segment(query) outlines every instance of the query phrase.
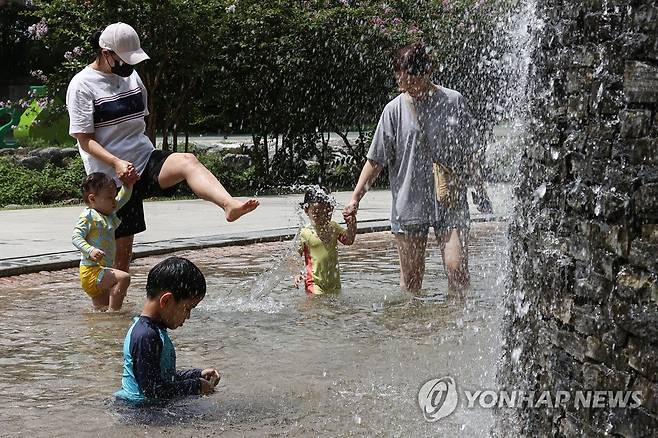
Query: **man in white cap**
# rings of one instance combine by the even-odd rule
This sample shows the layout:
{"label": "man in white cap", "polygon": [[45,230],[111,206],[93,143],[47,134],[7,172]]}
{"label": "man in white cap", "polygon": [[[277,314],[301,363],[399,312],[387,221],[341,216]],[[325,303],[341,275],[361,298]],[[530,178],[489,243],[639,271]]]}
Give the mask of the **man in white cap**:
{"label": "man in white cap", "polygon": [[70,119],[69,134],[76,138],[87,174],[100,171],[113,178],[117,186],[134,184],[131,198],[117,213],[122,222],[115,231],[116,243],[115,268],[128,273],[134,235],[146,230],[142,199],[150,197],[172,196],[176,192],[178,184],[184,181],[200,198],[212,202],[223,209],[227,220],[233,221],[255,209],[260,204],[254,198],[244,202],[232,197],[212,173],[191,154],[157,150],[145,134],[145,118],[148,114],[147,91],[134,66],[150,57],[142,50],[138,35],[130,25],[118,22],[110,25],[92,37],[92,45],[96,53],[96,59],[72,78],[67,91],[66,103]]}

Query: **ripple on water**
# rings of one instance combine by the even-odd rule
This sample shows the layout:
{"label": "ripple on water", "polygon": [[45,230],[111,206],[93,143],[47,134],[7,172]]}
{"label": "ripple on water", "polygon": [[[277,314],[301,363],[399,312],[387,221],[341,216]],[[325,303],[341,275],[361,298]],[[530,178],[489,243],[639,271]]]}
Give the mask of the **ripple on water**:
{"label": "ripple on water", "polygon": [[[483,431],[494,423],[490,412],[457,412],[441,427],[424,422],[415,402],[418,389],[428,378],[450,375],[467,387],[494,387],[495,364],[501,342],[499,338],[506,248],[506,226],[498,224],[474,225],[470,245],[472,285],[462,298],[448,291],[438,251],[429,245],[424,294],[435,296],[423,302],[400,292],[397,253],[390,233],[359,235],[354,246],[339,249],[344,291],[338,295],[311,298],[292,286],[293,275],[301,270],[302,258],[290,256],[291,242],[179,252],[199,265],[209,281],[207,295],[183,327],[170,333],[177,348],[178,367],[217,366],[223,374],[216,396],[190,399],[132,417],[106,401],[120,385],[123,338],[133,316],[139,312],[144,299],[144,284],[149,268],[166,256],[137,259],[132,270],[133,278],[123,312],[112,314],[91,312],[87,297],[79,289],[76,269],[0,279],[0,311],[6,324],[0,343],[0,386],[0,413],[7,430],[38,436],[63,435],[77,429],[97,436],[106,433],[130,436],[143,433],[145,425],[152,434],[186,435],[211,434],[227,431],[239,434],[305,436],[318,434],[423,436],[441,434],[458,435],[463,424],[476,424]],[[266,285],[254,296],[254,286]]]}

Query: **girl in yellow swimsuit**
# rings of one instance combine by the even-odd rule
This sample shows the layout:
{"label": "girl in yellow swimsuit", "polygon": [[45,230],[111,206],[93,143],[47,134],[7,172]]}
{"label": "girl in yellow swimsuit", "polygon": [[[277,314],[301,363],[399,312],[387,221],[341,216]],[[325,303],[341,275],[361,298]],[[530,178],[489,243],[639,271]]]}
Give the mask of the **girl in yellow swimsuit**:
{"label": "girl in yellow swimsuit", "polygon": [[316,186],[307,190],[302,207],[312,223],[300,230],[299,253],[304,256],[305,266],[304,273],[296,278],[296,286],[303,280],[307,294],[319,294],[340,292],[341,287],[337,248],[337,243],[340,242],[345,245],[352,245],[355,239],[357,229],[356,214],[345,214],[344,219],[347,225],[347,230],[331,219],[335,204],[335,201],[326,189]]}

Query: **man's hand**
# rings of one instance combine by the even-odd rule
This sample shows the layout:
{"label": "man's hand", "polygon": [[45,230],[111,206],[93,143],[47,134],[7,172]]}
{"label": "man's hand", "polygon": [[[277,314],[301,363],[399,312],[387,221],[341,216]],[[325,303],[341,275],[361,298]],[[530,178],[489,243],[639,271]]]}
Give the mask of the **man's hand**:
{"label": "man's hand", "polygon": [[90,259],[95,262],[100,262],[103,258],[105,256],[105,252],[97,248],[94,248],[90,253]]}

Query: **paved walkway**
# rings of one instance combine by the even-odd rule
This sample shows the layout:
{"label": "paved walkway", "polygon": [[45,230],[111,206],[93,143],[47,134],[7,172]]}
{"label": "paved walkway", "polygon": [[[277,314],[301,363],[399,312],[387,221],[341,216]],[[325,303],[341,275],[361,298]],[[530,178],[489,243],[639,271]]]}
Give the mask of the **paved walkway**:
{"label": "paved walkway", "polygon": [[[257,210],[232,223],[227,223],[221,210],[208,202],[197,200],[145,202],[145,208],[148,230],[136,236],[134,250],[136,257],[165,253],[177,250],[288,239],[296,233],[300,221],[296,208],[303,195],[264,196],[259,198],[261,205]],[[71,233],[82,206],[0,211],[0,277],[42,270],[59,269],[74,266],[78,263],[79,255],[71,244]],[[362,200],[359,212],[359,232],[386,230],[390,228],[389,218],[391,198],[390,191],[372,191]],[[486,217],[470,206],[473,220],[492,220],[507,216],[511,208],[511,187],[506,184],[496,184],[489,187],[496,217]],[[338,205],[333,219],[343,222],[338,210],[349,200],[351,192],[335,192]]]}

